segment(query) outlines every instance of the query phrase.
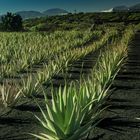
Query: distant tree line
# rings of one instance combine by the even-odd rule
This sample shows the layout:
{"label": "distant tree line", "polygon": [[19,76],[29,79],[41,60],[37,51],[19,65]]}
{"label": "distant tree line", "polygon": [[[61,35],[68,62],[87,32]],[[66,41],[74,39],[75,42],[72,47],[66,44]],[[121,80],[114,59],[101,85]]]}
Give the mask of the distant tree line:
{"label": "distant tree line", "polygon": [[98,27],[107,24],[115,24],[122,23],[125,25],[131,24],[132,23],[136,24],[140,22],[140,13],[138,12],[120,12],[100,13],[73,13],[75,14],[70,13],[66,15],[60,16],[56,16],[44,17],[29,19],[22,20],[21,16],[16,14],[10,13],[9,12],[4,16],[2,18],[2,23],[0,23],[0,30],[3,31],[40,31],[53,32],[57,30],[82,30],[89,29],[93,30]]}
{"label": "distant tree line", "polygon": [[90,28],[93,30],[97,27],[101,25],[101,26],[105,24],[114,24],[123,23],[126,25],[133,23],[136,24],[140,22],[140,13],[136,12],[119,12],[101,13],[84,13],[80,12],[82,13],[73,13],[75,14],[70,13],[66,15],[60,16],[41,17],[40,18],[28,19],[24,20],[23,25],[24,25],[24,29],[28,31],[44,31],[51,32],[57,30],[80,30]]}
{"label": "distant tree line", "polygon": [[22,17],[20,15],[16,14],[15,14],[8,12],[6,15],[2,16],[2,29],[5,31],[22,31],[23,30]]}

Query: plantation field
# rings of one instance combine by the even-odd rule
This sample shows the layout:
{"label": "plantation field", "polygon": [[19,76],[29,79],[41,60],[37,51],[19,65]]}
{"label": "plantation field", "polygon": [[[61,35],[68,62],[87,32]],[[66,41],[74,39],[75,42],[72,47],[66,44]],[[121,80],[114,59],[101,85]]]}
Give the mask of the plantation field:
{"label": "plantation field", "polygon": [[[91,132],[90,139],[96,138],[100,140],[112,140],[110,139],[116,140],[120,139],[121,140],[131,140],[129,139],[135,140],[139,140],[140,136],[140,107],[140,97],[139,99],[140,93],[140,52],[140,41],[139,43],[140,36],[140,32],[137,32],[129,46],[128,51],[128,56],[124,64],[120,70],[120,71],[114,80],[113,84],[111,88],[115,88],[113,92],[109,98],[106,104],[108,106],[109,104],[109,108],[103,113],[104,119],[97,127],[96,131]],[[93,136],[94,133],[94,138]]]}
{"label": "plantation field", "polygon": [[[0,140],[32,140],[36,139],[45,140],[74,140],[97,139],[102,140],[120,139],[129,140],[134,134],[136,140],[139,138],[139,120],[140,114],[139,109],[139,94],[138,96],[139,88],[139,45],[140,33],[136,31],[139,29],[139,25],[130,25],[126,27],[122,26],[120,27],[116,26],[103,28],[93,31],[89,30],[83,31],[57,31],[53,33],[38,32],[22,33],[0,33],[0,117]],[[131,107],[136,108],[131,116],[132,111],[128,111]],[[134,92],[133,97],[129,94]],[[123,130],[128,132],[124,135]],[[120,131],[121,135],[117,136]],[[132,74],[136,72],[136,76]]]}

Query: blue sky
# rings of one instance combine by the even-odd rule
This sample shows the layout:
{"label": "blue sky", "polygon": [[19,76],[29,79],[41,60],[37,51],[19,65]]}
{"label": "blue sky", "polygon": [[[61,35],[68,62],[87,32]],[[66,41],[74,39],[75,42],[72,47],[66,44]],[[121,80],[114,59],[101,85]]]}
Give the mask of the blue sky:
{"label": "blue sky", "polygon": [[99,11],[109,9],[115,6],[122,5],[127,5],[127,6],[135,4],[140,3],[140,0],[0,0],[0,14],[6,13],[8,11],[12,12],[26,10],[34,10],[43,11],[52,8],[62,8],[71,12],[72,12],[76,9],[79,12],[83,11],[84,12]]}

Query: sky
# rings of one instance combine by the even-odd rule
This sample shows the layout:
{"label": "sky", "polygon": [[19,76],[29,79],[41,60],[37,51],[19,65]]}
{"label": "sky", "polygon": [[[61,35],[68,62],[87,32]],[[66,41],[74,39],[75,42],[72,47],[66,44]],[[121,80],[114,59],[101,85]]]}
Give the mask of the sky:
{"label": "sky", "polygon": [[0,0],[0,14],[3,14],[7,12],[7,11],[12,12],[21,11],[26,10],[24,11],[33,10],[41,11],[41,12],[51,8],[61,8],[66,10],[70,12],[72,12],[76,9],[77,12],[93,12],[97,11],[107,10],[115,6],[124,5],[128,6],[133,5],[139,3],[140,3],[140,0]]}

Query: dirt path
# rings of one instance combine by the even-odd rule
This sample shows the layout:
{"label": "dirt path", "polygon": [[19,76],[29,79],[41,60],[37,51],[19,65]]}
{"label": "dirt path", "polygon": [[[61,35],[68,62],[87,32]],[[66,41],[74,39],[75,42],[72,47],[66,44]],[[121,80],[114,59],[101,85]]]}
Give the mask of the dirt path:
{"label": "dirt path", "polygon": [[96,130],[92,132],[89,140],[140,140],[140,32],[138,32],[130,45],[128,49],[128,59],[125,65],[124,65],[119,73],[115,79],[113,86],[115,90],[111,96],[107,104],[111,105],[104,115],[105,119],[101,122]]}

